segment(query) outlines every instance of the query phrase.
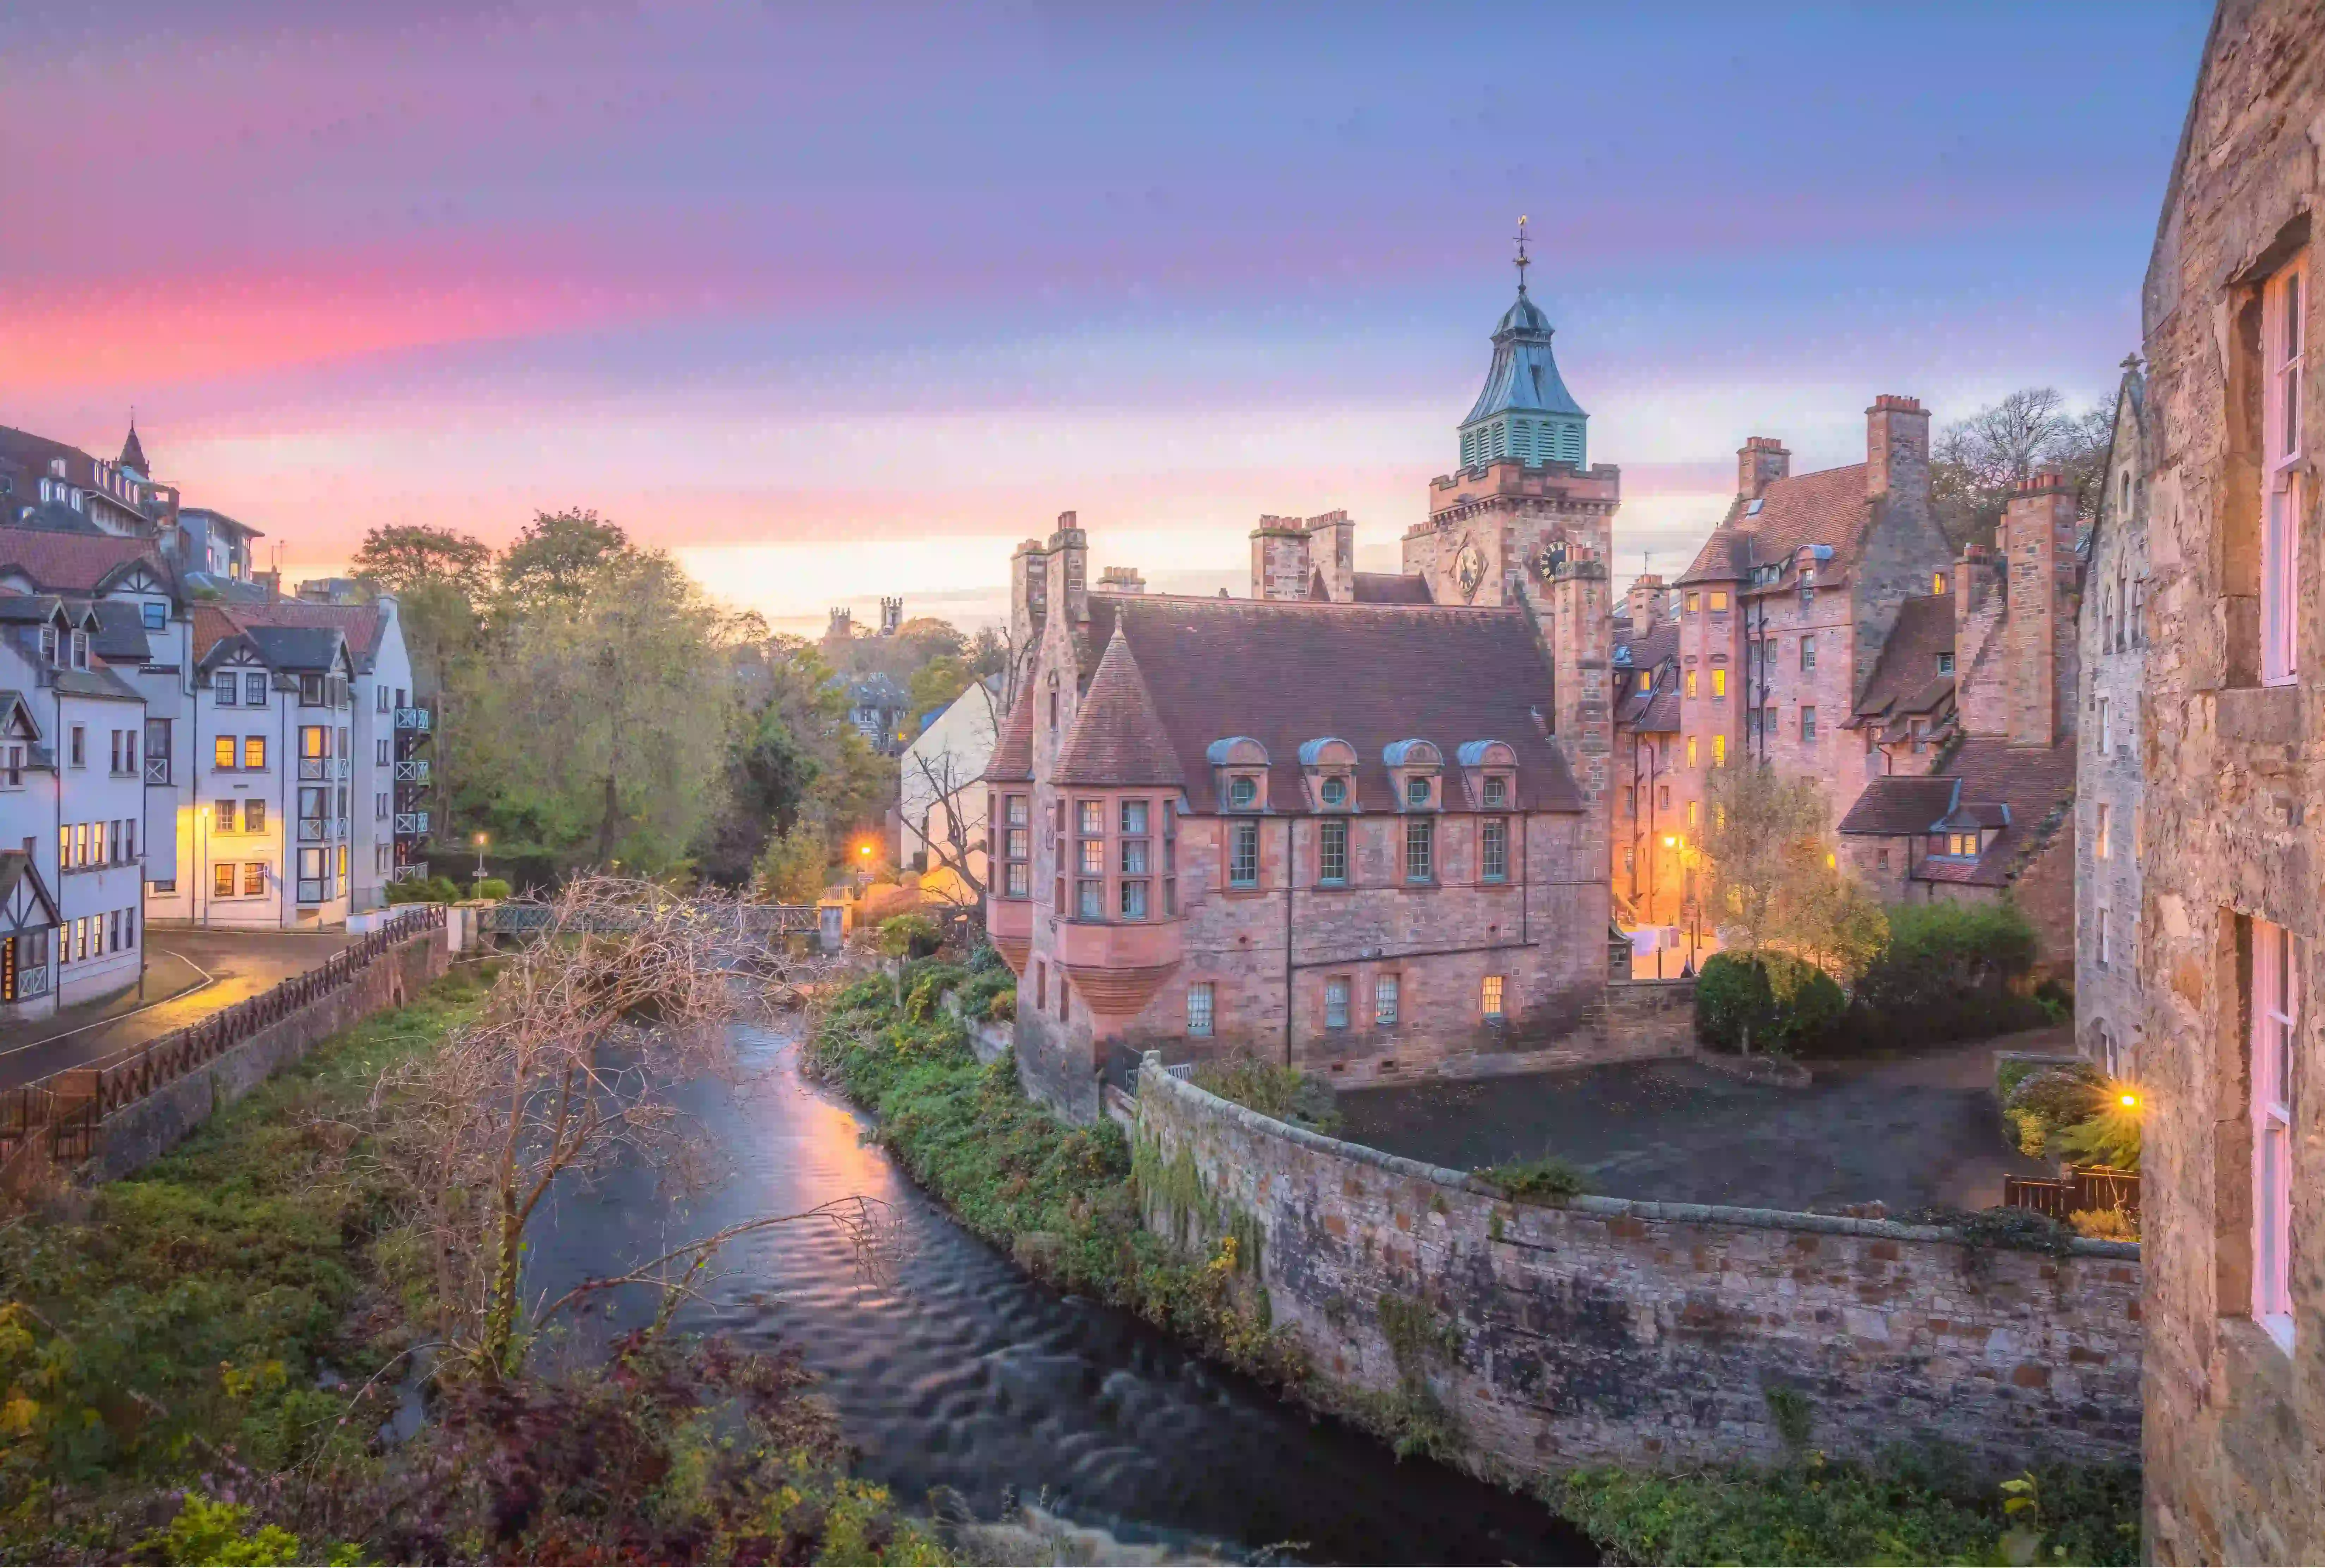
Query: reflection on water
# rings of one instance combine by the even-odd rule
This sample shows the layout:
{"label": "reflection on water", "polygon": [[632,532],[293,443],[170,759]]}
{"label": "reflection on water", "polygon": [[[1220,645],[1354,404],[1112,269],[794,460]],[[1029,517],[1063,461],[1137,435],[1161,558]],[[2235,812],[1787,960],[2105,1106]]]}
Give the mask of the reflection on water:
{"label": "reflection on water", "polygon": [[[1130,1539],[1195,1546],[1214,1540],[1247,1553],[1283,1541],[1312,1562],[1592,1562],[1589,1545],[1539,1506],[1429,1464],[1398,1462],[1376,1441],[1291,1408],[1122,1314],[1039,1287],[949,1220],[862,1138],[858,1118],[797,1077],[787,1040],[746,1033],[741,1045],[755,1080],[746,1092],[700,1084],[688,1103],[726,1150],[733,1168],[716,1191],[675,1213],[643,1176],[562,1197],[532,1260],[528,1289],[550,1294],[739,1220],[863,1194],[892,1204],[903,1252],[878,1283],[865,1277],[845,1237],[821,1224],[777,1227],[737,1240],[722,1257],[722,1275],[681,1323],[798,1347],[863,1456],[860,1470],[912,1501],[941,1486],[960,1493],[981,1517],[1041,1497],[1058,1513]],[[622,1321],[644,1321],[653,1305],[639,1291],[618,1309]]]}

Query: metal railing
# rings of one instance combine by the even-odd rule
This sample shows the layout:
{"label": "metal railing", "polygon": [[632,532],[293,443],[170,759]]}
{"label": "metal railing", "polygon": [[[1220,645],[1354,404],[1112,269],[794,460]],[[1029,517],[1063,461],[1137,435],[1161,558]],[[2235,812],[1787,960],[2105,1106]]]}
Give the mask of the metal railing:
{"label": "metal railing", "polygon": [[394,710],[394,726],[397,730],[427,733],[432,730],[432,715],[431,710],[420,707],[400,707]]}
{"label": "metal railing", "polygon": [[170,758],[167,753],[147,755],[144,763],[144,779],[145,783],[151,785],[167,785],[171,781],[171,775]]}
{"label": "metal railing", "polygon": [[412,861],[393,866],[387,875],[387,881],[394,882],[413,881],[425,881],[428,876],[428,863],[424,861]]}
{"label": "metal railing", "polygon": [[431,762],[426,759],[404,759],[394,762],[394,779],[397,782],[408,782],[426,785],[431,781]]}
{"label": "metal railing", "polygon": [[45,962],[34,965],[19,968],[16,974],[16,1000],[21,1001],[48,994],[51,989],[51,966]]}
{"label": "metal railing", "polygon": [[2129,1215],[2138,1215],[2141,1204],[2141,1180],[2139,1173],[2102,1167],[2071,1167],[2064,1179],[2037,1178],[2005,1176],[2003,1205],[2037,1212],[2063,1222],[2075,1212],[2118,1209]]}
{"label": "metal railing", "polygon": [[310,758],[303,757],[298,760],[298,779],[303,781],[346,779],[349,776],[347,758],[340,757]]}

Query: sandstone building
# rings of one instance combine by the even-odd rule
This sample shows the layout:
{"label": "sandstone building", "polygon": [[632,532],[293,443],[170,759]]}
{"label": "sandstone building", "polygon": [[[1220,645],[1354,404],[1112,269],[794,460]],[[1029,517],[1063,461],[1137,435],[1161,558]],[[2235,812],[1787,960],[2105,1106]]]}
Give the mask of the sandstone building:
{"label": "sandstone building", "polygon": [[2144,383],[2135,359],[2126,366],[2098,506],[2086,547],[2085,586],[2078,631],[2080,684],[2076,772],[2076,892],[2075,988],[2078,1043],[2083,1054],[2116,1075],[2135,1076],[2144,1028],[2144,998],[2136,955],[2141,914],[2142,779],[2140,695],[2146,650],[2144,612],[2148,584]]}
{"label": "sandstone building", "polygon": [[1678,833],[1671,772],[1677,764],[1680,735],[1679,622],[1670,612],[1671,593],[1658,574],[1643,574],[1628,589],[1613,622],[1612,671],[1615,738],[1610,808],[1616,914],[1626,925],[1673,925],[1680,919],[1681,896],[1674,846],[1663,843]]}
{"label": "sandstone building", "polygon": [[2314,1006],[2325,918],[2325,715],[2313,698],[2325,661],[2318,455],[2325,450],[2325,359],[2318,352],[2318,226],[2325,217],[2325,6],[2317,0],[2224,0],[2214,18],[2165,198],[2142,296],[2148,435],[2146,641],[2139,737],[2144,783],[2136,966],[2151,979],[2138,1070],[2144,1087],[2145,1508],[2153,1561],[2325,1562],[2325,1076]]}
{"label": "sandstone building", "polygon": [[1461,430],[1463,466],[1431,483],[1429,516],[1404,537],[1403,574],[1357,574],[1348,517],[1265,518],[1253,535],[1250,598],[1153,595],[1119,567],[1091,585],[1088,539],[1072,512],[1013,558],[1012,643],[1025,652],[987,779],[995,855],[987,930],[1020,977],[1016,1045],[1021,1075],[1036,1093],[1079,1117],[1098,1114],[1103,1075],[1155,1047],[1175,1058],[1239,1052],[1359,1081],[1442,1072],[1486,1073],[1608,1050],[1608,536],[1620,490],[1617,469],[1586,466],[1583,415],[1557,376],[1547,322],[1522,286],[1496,330],[1487,386]]}

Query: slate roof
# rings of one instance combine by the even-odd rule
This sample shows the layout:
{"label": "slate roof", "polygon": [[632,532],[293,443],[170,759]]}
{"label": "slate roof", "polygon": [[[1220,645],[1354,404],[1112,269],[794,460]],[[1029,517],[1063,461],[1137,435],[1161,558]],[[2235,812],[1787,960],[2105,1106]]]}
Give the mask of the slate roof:
{"label": "slate roof", "polygon": [[63,602],[56,595],[41,594],[30,595],[0,592],[0,623],[34,624],[44,623],[53,615]]}
{"label": "slate roof", "polygon": [[1579,812],[1584,804],[1561,752],[1542,734],[1533,711],[1551,711],[1552,678],[1523,610],[1264,601],[1151,595],[1137,596],[1092,595],[1088,641],[1105,647],[1119,626],[1180,768],[1192,811],[1217,809],[1209,746],[1221,738],[1247,734],[1266,748],[1272,766],[1271,799],[1279,804],[1303,800],[1298,746],[1320,736],[1339,736],[1357,750],[1356,803],[1359,809],[1393,810],[1397,806],[1382,752],[1396,741],[1423,737],[1450,758],[1466,741],[1501,740],[1518,753],[1515,809]]}
{"label": "slate roof", "polygon": [[1024,783],[1033,780],[1033,739],[1034,695],[1030,678],[1004,720],[983,777],[989,782]]}
{"label": "slate roof", "polygon": [[1552,346],[1552,330],[1545,314],[1522,291],[1498,324],[1493,337],[1495,351],[1488,375],[1474,407],[1461,423],[1466,426],[1507,410],[1549,413],[1581,418],[1585,413],[1565,386],[1556,366]]}
{"label": "slate roof", "polygon": [[140,474],[150,476],[151,472],[133,419],[117,465],[124,468],[134,469]]}
{"label": "slate roof", "polygon": [[1915,867],[1915,880],[1995,887],[2009,886],[2023,855],[2037,847],[2057,828],[2059,816],[2073,798],[2075,781],[2075,747],[2071,742],[2041,749],[2014,746],[2001,737],[1973,737],[1963,741],[1941,774],[1934,777],[1886,777],[1872,780],[1839,826],[1841,834],[1901,837],[1939,831],[1941,822],[1957,830],[2000,826],[2000,830],[1975,860],[1936,857]]}
{"label": "slate roof", "polygon": [[1803,545],[1827,545],[1842,562],[1854,562],[1872,514],[1866,493],[1866,465],[1858,464],[1771,481],[1764,491],[1756,514],[1746,498],[1738,496],[1678,584],[1742,580],[1755,567],[1785,560]]}
{"label": "slate roof", "polygon": [[50,501],[22,505],[8,521],[8,526],[45,532],[113,537],[83,513],[60,502]]}
{"label": "slate roof", "polygon": [[1952,777],[1889,775],[1871,779],[1837,828],[1841,835],[1879,836],[1901,836],[1927,834],[1956,807],[1961,780]]}
{"label": "slate roof", "polygon": [[100,601],[91,605],[98,620],[98,628],[91,644],[100,658],[114,662],[143,662],[152,657],[151,640],[144,625],[140,606],[125,601]]}
{"label": "slate roof", "polygon": [[83,594],[97,593],[112,575],[128,563],[143,559],[159,578],[168,581],[171,576],[153,540],[98,534],[88,536],[0,526],[0,571],[17,567],[42,591]]}
{"label": "slate roof", "polygon": [[97,699],[131,701],[143,704],[144,697],[120,677],[100,665],[93,665],[88,669],[60,669],[53,670],[51,686],[62,695]]}
{"label": "slate roof", "polygon": [[1353,596],[1356,603],[1362,604],[1421,605],[1434,603],[1426,577],[1419,575],[1357,572],[1353,576]]}
{"label": "slate roof", "polygon": [[1117,786],[1181,786],[1184,774],[1118,620],[1057,757],[1053,776],[1061,783]]}
{"label": "slate roof", "polygon": [[269,667],[279,670],[327,671],[335,665],[338,650],[347,641],[344,633],[334,625],[283,625],[255,620],[251,613],[263,606],[243,605],[227,606],[206,604],[196,605],[193,619],[193,649],[198,662],[207,662],[214,650],[225,642],[238,637],[246,638]]}
{"label": "slate roof", "polygon": [[1955,604],[1951,594],[1912,596],[1902,601],[1897,617],[1847,727],[1857,727],[1865,722],[1933,713],[1953,693],[1954,677],[1938,673],[1938,654],[1953,652],[1955,645]]}
{"label": "slate roof", "polygon": [[342,633],[360,669],[368,670],[378,650],[385,620],[375,604],[328,604],[305,601],[270,599],[265,603],[234,605],[230,613],[236,621],[245,627],[267,626],[299,629],[331,629]]}

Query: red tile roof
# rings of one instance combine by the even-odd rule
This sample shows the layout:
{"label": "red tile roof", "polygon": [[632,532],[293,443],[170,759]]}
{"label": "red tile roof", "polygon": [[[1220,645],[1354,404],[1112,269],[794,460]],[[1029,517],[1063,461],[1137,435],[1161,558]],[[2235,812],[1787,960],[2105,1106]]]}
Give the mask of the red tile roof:
{"label": "red tile roof", "polygon": [[384,620],[375,604],[344,605],[294,600],[232,604],[231,615],[243,624],[339,630],[352,650],[361,656],[375,655]]}
{"label": "red tile roof", "polygon": [[1090,640],[1108,639],[1119,625],[1177,760],[1194,811],[1216,808],[1208,747],[1221,739],[1247,734],[1265,746],[1273,764],[1270,798],[1279,806],[1303,798],[1297,748],[1305,741],[1335,736],[1357,752],[1357,803],[1361,809],[1393,810],[1396,804],[1382,752],[1394,741],[1421,737],[1435,742],[1451,768],[1457,747],[1467,741],[1501,740],[1516,751],[1518,809],[1579,812],[1583,803],[1561,753],[1542,733],[1533,715],[1553,708],[1552,678],[1524,610],[1263,601],[1168,595],[1091,596]]}
{"label": "red tile roof", "polygon": [[1951,595],[1910,596],[1901,602],[1898,617],[1883,646],[1872,675],[1854,710],[1866,719],[1932,712],[1952,687],[1952,677],[1938,673],[1938,655],[1952,653],[1955,644],[1955,606]]}
{"label": "red tile roof", "polygon": [[1748,501],[1739,496],[1679,582],[1736,581],[1746,576],[1753,567],[1783,561],[1803,545],[1829,545],[1841,564],[1854,561],[1871,516],[1866,490],[1866,465],[1859,464],[1772,481],[1762,494],[1759,512],[1753,513]]}
{"label": "red tile roof", "polygon": [[242,627],[222,608],[215,604],[200,604],[194,606],[192,617],[192,652],[198,661],[207,657],[211,649],[220,641],[242,634]]}
{"label": "red tile roof", "polygon": [[31,577],[41,592],[95,593],[110,575],[125,563],[144,558],[160,575],[168,576],[154,540],[149,539],[64,533],[38,530],[0,528],[0,571],[14,567]]}
{"label": "red tile roof", "polygon": [[1186,779],[1118,619],[1057,757],[1053,776],[1061,783],[1109,786],[1181,786]]}

